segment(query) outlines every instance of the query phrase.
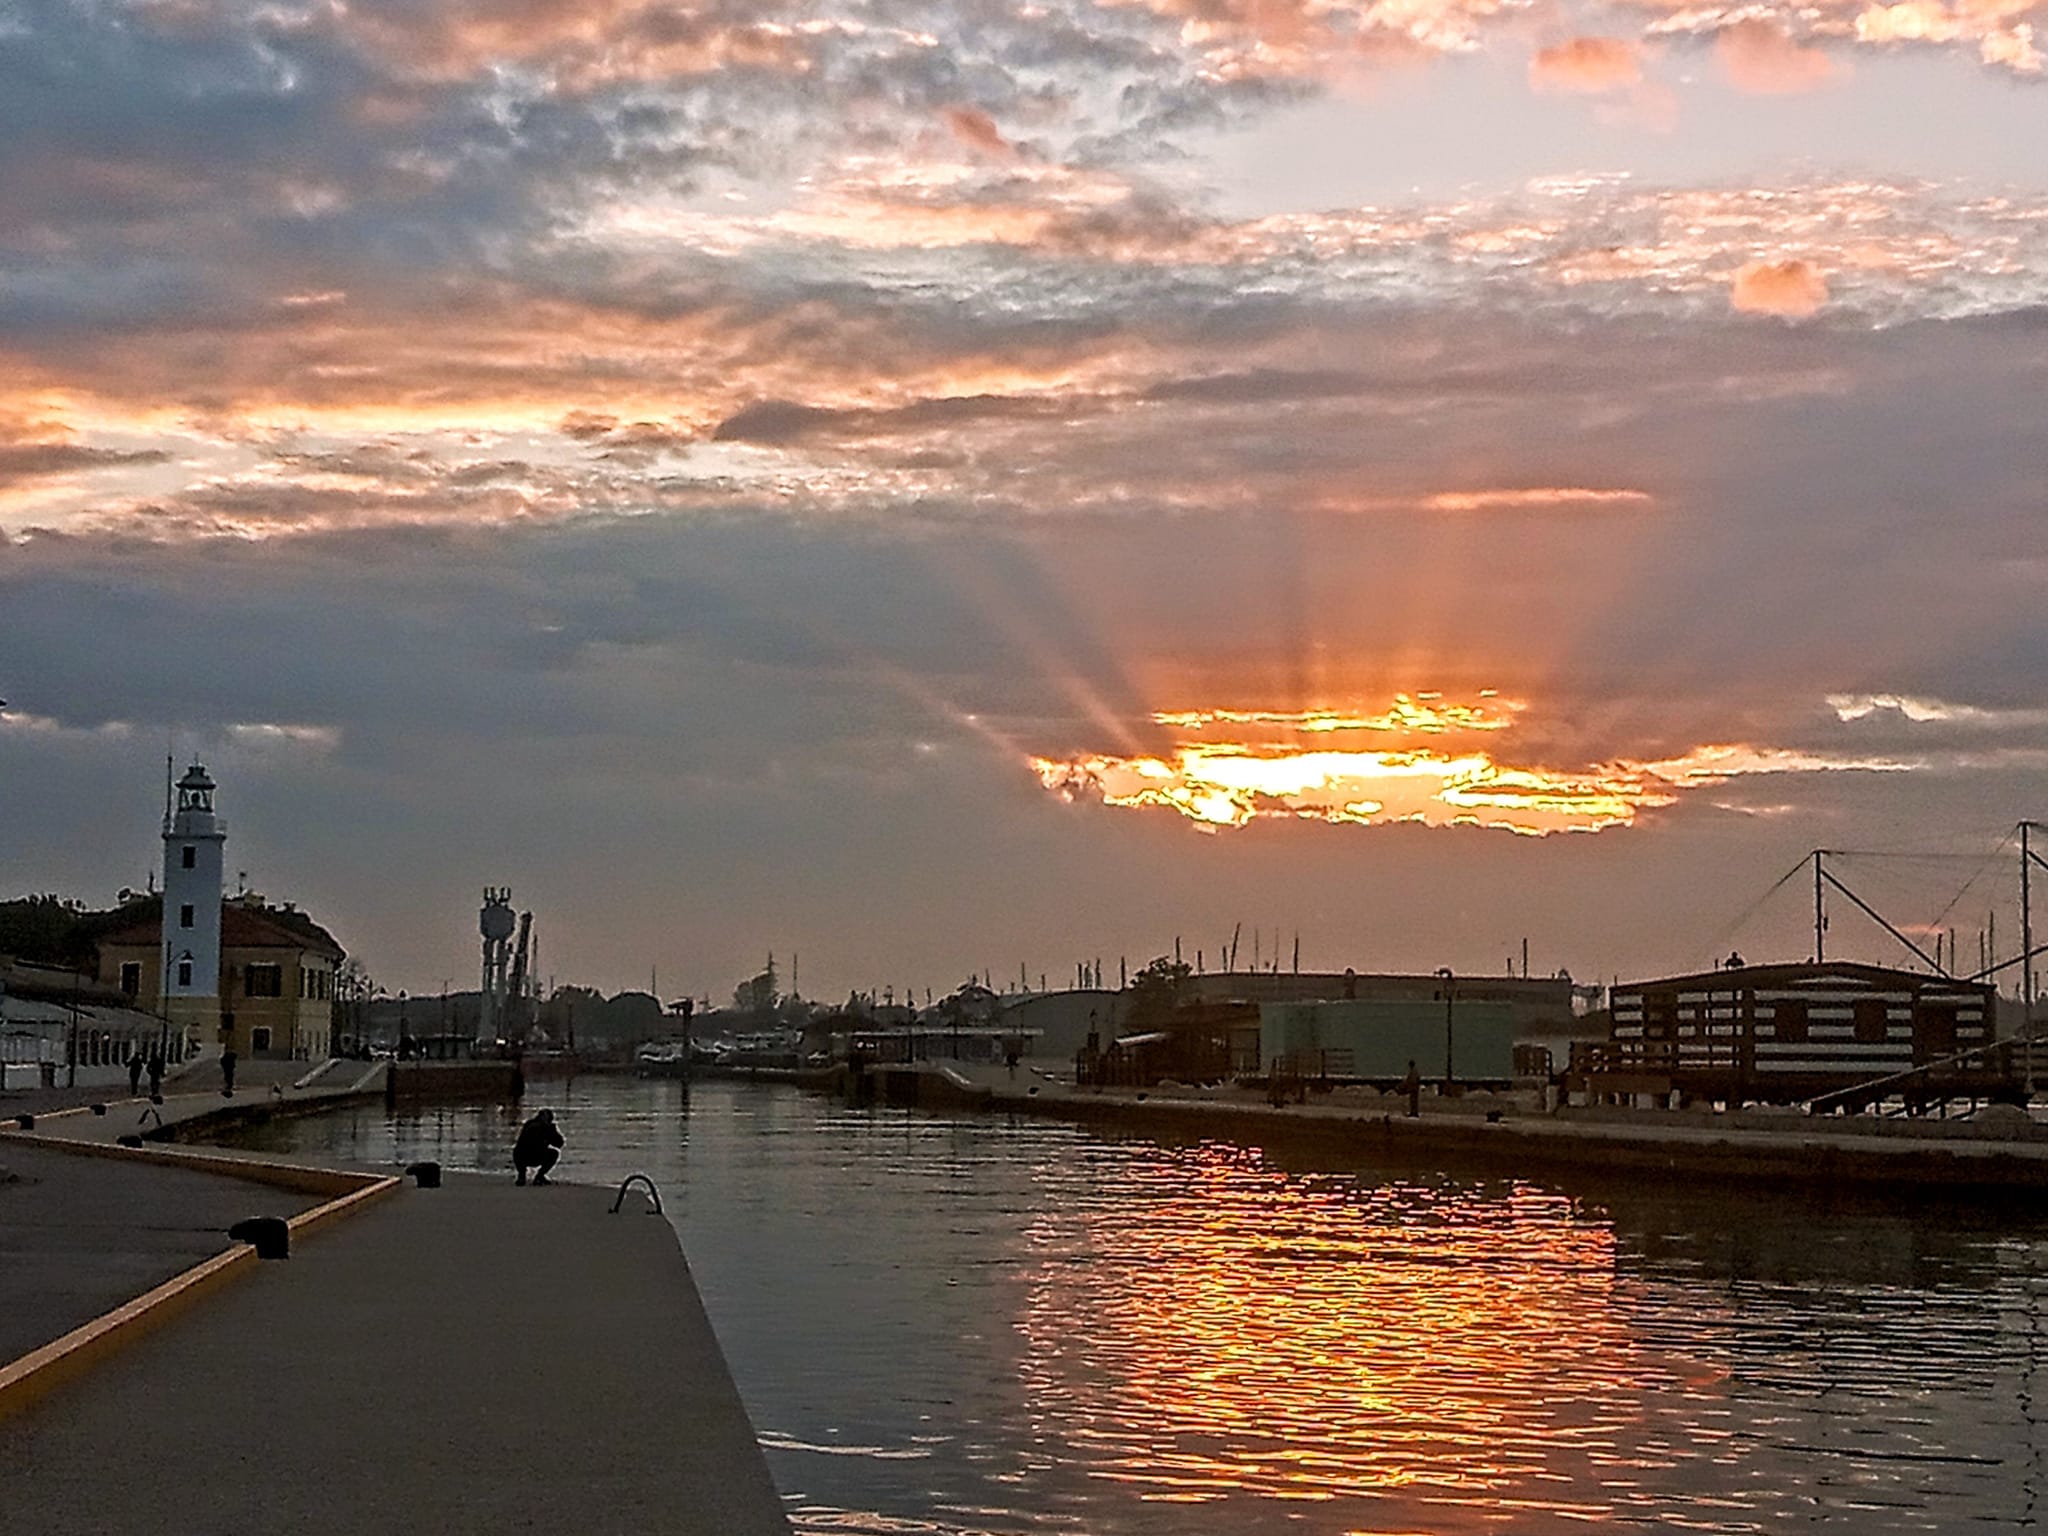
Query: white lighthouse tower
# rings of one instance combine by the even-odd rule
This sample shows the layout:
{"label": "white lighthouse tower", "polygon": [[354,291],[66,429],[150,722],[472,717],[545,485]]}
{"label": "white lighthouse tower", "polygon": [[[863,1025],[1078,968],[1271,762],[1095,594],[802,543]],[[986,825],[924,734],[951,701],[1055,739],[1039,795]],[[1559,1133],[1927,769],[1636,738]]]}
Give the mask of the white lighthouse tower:
{"label": "white lighthouse tower", "polygon": [[196,760],[176,785],[176,802],[164,825],[162,993],[168,1017],[197,1045],[211,1043],[220,1026],[220,968],[225,822],[214,813],[215,784]]}

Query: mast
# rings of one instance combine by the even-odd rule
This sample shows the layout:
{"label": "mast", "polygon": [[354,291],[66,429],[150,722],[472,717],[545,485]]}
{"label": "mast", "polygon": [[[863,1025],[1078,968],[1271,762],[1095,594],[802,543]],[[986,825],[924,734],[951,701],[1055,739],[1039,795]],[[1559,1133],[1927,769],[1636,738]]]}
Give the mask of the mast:
{"label": "mast", "polygon": [[1814,873],[1813,887],[1814,895],[1814,953],[1816,964],[1825,960],[1824,947],[1825,918],[1824,909],[1822,862],[1823,850],[1817,849],[1812,854]]}
{"label": "mast", "polygon": [[2020,823],[2021,901],[2022,936],[2021,943],[2023,1022],[2024,1045],[2023,1050],[2025,1087],[2030,1098],[2033,1091],[2033,1049],[2032,1032],[2034,1009],[2034,977],[2031,911],[2030,853],[2029,838],[2031,823],[2023,819]]}

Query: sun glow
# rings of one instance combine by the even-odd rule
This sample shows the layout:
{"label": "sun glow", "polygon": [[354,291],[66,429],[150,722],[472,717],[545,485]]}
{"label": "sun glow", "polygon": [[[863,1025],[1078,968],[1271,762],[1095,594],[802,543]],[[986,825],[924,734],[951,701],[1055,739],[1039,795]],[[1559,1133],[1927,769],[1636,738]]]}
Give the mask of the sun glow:
{"label": "sun glow", "polygon": [[1440,733],[1452,730],[1502,730],[1512,725],[1512,716],[1526,707],[1521,701],[1500,699],[1494,690],[1483,690],[1474,704],[1445,702],[1441,693],[1397,694],[1386,710],[1370,714],[1321,709],[1297,711],[1214,709],[1154,713],[1155,724],[1198,731],[1214,726],[1276,727],[1313,733],[1354,731]]}
{"label": "sun glow", "polygon": [[[1095,753],[1028,759],[1043,788],[1068,801],[1172,809],[1210,831],[1274,817],[1366,825],[1408,822],[1433,826],[1476,825],[1533,835],[1631,825],[1643,811],[1671,805],[1685,792],[1747,775],[1838,770],[1906,771],[1913,762],[1871,757],[1851,758],[1734,743],[1711,743],[1655,761],[1624,759],[1570,767],[1514,762],[1475,745],[1455,749],[1433,744],[1299,746],[1294,735],[1392,735],[1415,738],[1510,730],[1525,705],[1485,691],[1470,703],[1452,702],[1435,693],[1400,694],[1385,711],[1322,709],[1299,711],[1220,708],[1155,712],[1153,724],[1189,734],[1165,753],[1126,755]],[[1235,740],[1206,734],[1228,728]]]}
{"label": "sun glow", "polygon": [[1671,792],[1640,777],[1566,774],[1500,764],[1484,753],[1329,751],[1295,753],[1231,744],[1196,744],[1179,747],[1169,758],[1092,755],[1065,760],[1031,759],[1043,786],[1071,800],[1094,798],[1112,806],[1166,806],[1212,828],[1242,826],[1257,818],[1281,816],[1370,825],[1397,821],[1498,826],[1531,835],[1631,823],[1638,807],[1670,803]]}

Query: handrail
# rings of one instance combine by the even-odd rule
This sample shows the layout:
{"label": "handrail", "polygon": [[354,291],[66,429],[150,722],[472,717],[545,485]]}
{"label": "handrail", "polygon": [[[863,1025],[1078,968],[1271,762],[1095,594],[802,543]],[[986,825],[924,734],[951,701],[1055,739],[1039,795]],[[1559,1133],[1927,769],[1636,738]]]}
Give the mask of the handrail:
{"label": "handrail", "polygon": [[644,1173],[637,1172],[627,1176],[621,1183],[610,1214],[618,1214],[628,1190],[636,1183],[644,1184],[652,1205],[649,1214],[663,1215],[663,1206],[659,1192],[651,1178]]}
{"label": "handrail", "polygon": [[1851,1102],[1867,1097],[1873,1089],[1886,1089],[1887,1093],[1879,1093],[1878,1098],[1888,1096],[1889,1088],[1916,1077],[1929,1076],[1974,1057],[1987,1056],[2000,1052],[2010,1053],[2013,1048],[2027,1040],[2042,1038],[2042,1031],[2036,1026],[2023,1033],[1982,1042],[1948,1056],[1816,1096],[1808,1102],[1809,1111],[1820,1113],[1835,1101]]}

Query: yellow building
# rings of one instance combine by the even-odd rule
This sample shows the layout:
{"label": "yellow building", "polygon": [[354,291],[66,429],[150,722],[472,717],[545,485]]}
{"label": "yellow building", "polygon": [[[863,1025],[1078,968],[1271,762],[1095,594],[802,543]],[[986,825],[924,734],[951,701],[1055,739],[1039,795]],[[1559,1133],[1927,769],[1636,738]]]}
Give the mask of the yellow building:
{"label": "yellow building", "polygon": [[[318,1060],[330,1054],[335,973],[346,954],[324,929],[290,905],[273,909],[254,896],[224,898],[221,904],[218,1014],[202,1019],[179,1020],[224,1047],[230,1043],[240,1056]],[[166,991],[161,919],[155,914],[108,935],[99,945],[99,981],[137,999],[140,1006],[158,1009]]]}

